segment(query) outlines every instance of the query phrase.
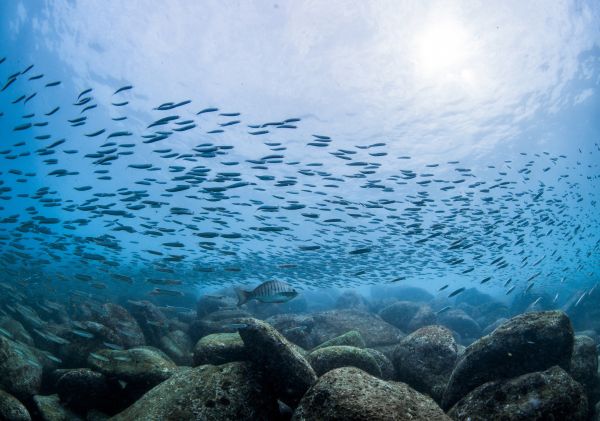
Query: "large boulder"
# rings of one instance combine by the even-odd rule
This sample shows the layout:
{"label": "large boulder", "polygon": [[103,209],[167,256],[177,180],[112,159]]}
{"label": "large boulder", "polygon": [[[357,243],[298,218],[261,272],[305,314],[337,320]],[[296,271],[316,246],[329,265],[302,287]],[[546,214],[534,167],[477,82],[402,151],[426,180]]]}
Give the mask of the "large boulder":
{"label": "large boulder", "polygon": [[192,421],[219,420],[264,420],[275,419],[278,412],[277,403],[270,390],[265,387],[264,374],[249,362],[234,362],[218,366],[206,365],[182,371],[149,391],[131,406],[110,420],[115,421],[172,421],[187,420]]}
{"label": "large boulder", "polygon": [[368,347],[395,344],[401,340],[405,335],[402,331],[381,319],[379,316],[369,313],[357,310],[334,310],[315,313],[312,316],[314,323],[311,333],[315,340],[316,345],[352,330],[356,330],[360,333]]}
{"label": "large boulder", "polygon": [[450,378],[442,400],[442,407],[448,409],[469,392],[481,384],[491,381],[515,377],[526,373],[545,370],[554,365],[558,365],[569,371],[574,338],[572,326],[566,314],[560,311],[547,311],[549,312],[527,313],[514,317],[487,336],[481,338],[469,346],[459,358]]}
{"label": "large boulder", "polygon": [[123,307],[119,305],[111,303],[105,303],[102,307],[99,317],[99,322],[113,331],[119,338],[119,344],[127,348],[145,345],[146,344],[144,335],[135,318]]}
{"label": "large boulder", "polygon": [[557,365],[545,371],[529,373],[513,379],[493,381],[485,383],[472,391],[455,404],[448,413],[454,420],[490,420],[533,421],[557,420],[586,421],[588,412],[588,404],[582,386],[571,378],[567,372]]}
{"label": "large boulder", "polygon": [[33,406],[32,413],[36,413],[38,419],[45,421],[81,421],[83,420],[72,411],[62,405],[61,404],[59,396],[55,394],[46,396],[36,395],[33,398]]}
{"label": "large boulder", "polygon": [[351,346],[359,348],[365,348],[366,346],[365,342],[360,333],[356,330],[352,330],[341,335],[324,342],[313,349],[314,350],[331,346],[337,346],[342,345]]}
{"label": "large boulder", "polygon": [[0,419],[8,421],[31,421],[31,417],[28,411],[24,405],[17,399],[13,396],[6,392],[0,389]]}
{"label": "large boulder", "polygon": [[590,408],[593,408],[600,397],[600,387],[598,373],[598,354],[595,342],[590,338],[586,336],[575,336],[570,373],[572,377],[584,387],[587,395]]}
{"label": "large boulder", "polygon": [[478,323],[474,320],[464,311],[460,309],[452,309],[441,314],[439,318],[439,323],[458,333],[465,343],[465,345],[480,337],[482,330]]}
{"label": "large boulder", "polygon": [[317,377],[311,366],[301,354],[275,328],[260,320],[248,318],[243,320],[245,327],[240,329],[239,333],[245,345],[248,357],[267,373],[273,388],[278,394],[278,398],[290,406],[295,406],[307,389],[316,382]]}
{"label": "large boulder", "polygon": [[347,367],[352,366],[360,369],[374,376],[378,377],[382,376],[380,367],[375,359],[370,353],[363,349],[351,346],[332,346],[321,348],[311,352],[306,358],[315,371],[318,376],[320,376],[327,372],[336,368]]}
{"label": "large boulder", "polygon": [[335,308],[340,309],[356,309],[366,311],[369,309],[369,304],[365,297],[353,290],[343,291],[337,298],[336,301]]}
{"label": "large boulder", "polygon": [[207,335],[199,340],[195,346],[193,360],[194,366],[209,364],[218,365],[236,361],[243,361],[248,359],[246,349],[238,332],[234,333],[219,333]]}
{"label": "large boulder", "polygon": [[160,339],[160,349],[164,351],[174,362],[180,365],[190,366],[192,363],[192,345],[188,334],[181,330],[170,330],[167,334]]}
{"label": "large boulder", "polygon": [[71,409],[79,413],[85,413],[89,410],[94,408],[113,413],[123,408],[119,405],[118,391],[121,389],[119,385],[116,381],[110,382],[105,375],[86,368],[76,369],[66,370],[58,379],[56,383],[56,390],[60,398],[61,402]]}
{"label": "large boulder", "polygon": [[410,322],[421,308],[423,304],[407,301],[397,301],[384,308],[379,312],[379,316],[385,321],[390,324],[405,332],[408,332]]}
{"label": "large boulder", "polygon": [[0,317],[0,328],[9,333],[11,339],[21,342],[29,346],[33,346],[34,342],[32,337],[22,324],[18,321],[12,318],[5,316]]}
{"label": "large boulder", "polygon": [[126,350],[111,350],[105,349],[89,355],[88,359],[88,363],[91,368],[111,378],[123,381],[132,385],[137,389],[147,390],[162,382],[172,376],[178,369],[174,362],[160,350],[150,347],[139,347]]}
{"label": "large boulder", "polygon": [[280,314],[269,317],[266,321],[281,333],[285,338],[299,346],[306,349],[310,349],[317,345],[316,339],[312,334],[312,330],[314,326],[314,321],[313,316],[301,314]]}
{"label": "large boulder", "polygon": [[168,333],[169,329],[169,321],[163,312],[153,303],[143,300],[145,301],[129,301],[129,307],[131,314],[136,320],[145,337],[148,345],[157,346],[160,344],[160,339]]}
{"label": "large boulder", "polygon": [[363,349],[374,358],[381,372],[381,378],[385,380],[391,380],[395,377],[395,372],[393,364],[387,356],[381,352],[375,349],[368,348]]}
{"label": "large boulder", "polygon": [[42,380],[42,366],[40,362],[33,352],[26,346],[0,335],[0,388],[22,400],[29,398],[38,392],[40,388]]}
{"label": "large boulder", "polygon": [[392,360],[396,373],[396,379],[406,383],[421,393],[425,393],[432,397],[436,402],[440,402],[445,389],[459,354],[459,349],[450,330],[442,326],[435,325],[421,328],[404,338],[396,348]]}
{"label": "large boulder", "polygon": [[352,367],[345,367],[326,372],[319,380],[304,396],[295,411],[292,420],[299,421],[319,420],[324,421],[368,420],[423,421],[446,421],[450,420],[432,399],[419,393],[403,383],[385,381],[370,375],[359,369]]}

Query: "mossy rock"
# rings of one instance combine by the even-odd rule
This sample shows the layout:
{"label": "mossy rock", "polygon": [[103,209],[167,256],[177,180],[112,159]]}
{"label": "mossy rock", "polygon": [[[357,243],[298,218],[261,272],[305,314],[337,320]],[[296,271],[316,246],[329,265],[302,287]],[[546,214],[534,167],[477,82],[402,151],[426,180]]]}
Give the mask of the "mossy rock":
{"label": "mossy rock", "polygon": [[216,333],[205,336],[198,341],[194,348],[194,366],[209,364],[218,365],[236,361],[242,361],[247,360],[247,352],[239,333]]}
{"label": "mossy rock", "polygon": [[355,367],[377,377],[381,377],[381,370],[375,358],[367,351],[363,349],[350,346],[341,345],[337,346],[331,346],[318,349],[310,353],[307,359],[319,377],[329,371],[337,368],[346,367]]}
{"label": "mossy rock", "polygon": [[365,342],[362,336],[359,331],[354,330],[345,333],[344,334],[326,341],[319,345],[314,348],[313,351],[318,349],[327,347],[332,346],[341,346],[339,345],[351,346],[359,348],[365,348],[366,346]]}

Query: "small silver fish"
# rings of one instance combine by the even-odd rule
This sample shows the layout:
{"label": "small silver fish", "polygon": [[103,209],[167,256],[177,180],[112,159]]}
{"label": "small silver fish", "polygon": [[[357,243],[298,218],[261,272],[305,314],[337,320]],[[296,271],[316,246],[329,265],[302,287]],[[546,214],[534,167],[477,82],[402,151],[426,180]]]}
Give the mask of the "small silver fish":
{"label": "small silver fish", "polygon": [[281,303],[289,301],[298,295],[298,292],[290,285],[284,282],[274,280],[272,281],[268,281],[263,283],[251,291],[247,291],[237,288],[235,289],[238,299],[238,307],[250,300],[255,299],[258,301],[265,303]]}

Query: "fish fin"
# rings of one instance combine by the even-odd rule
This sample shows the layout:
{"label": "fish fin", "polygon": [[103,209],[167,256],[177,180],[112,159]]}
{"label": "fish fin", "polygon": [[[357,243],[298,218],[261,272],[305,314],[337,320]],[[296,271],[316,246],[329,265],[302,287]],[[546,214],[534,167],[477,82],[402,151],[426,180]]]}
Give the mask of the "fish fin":
{"label": "fish fin", "polygon": [[245,291],[239,288],[235,288],[235,291],[238,299],[238,303],[237,305],[238,307],[246,303],[250,297],[251,292]]}

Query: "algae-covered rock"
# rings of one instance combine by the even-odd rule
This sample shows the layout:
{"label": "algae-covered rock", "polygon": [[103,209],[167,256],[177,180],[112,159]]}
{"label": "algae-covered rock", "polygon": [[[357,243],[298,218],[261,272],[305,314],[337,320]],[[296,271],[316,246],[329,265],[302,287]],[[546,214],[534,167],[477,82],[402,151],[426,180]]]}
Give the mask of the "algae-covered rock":
{"label": "algae-covered rock", "polygon": [[480,337],[481,335],[482,329],[477,322],[461,309],[452,309],[441,314],[439,318],[439,324],[443,325],[456,332],[468,343],[472,340]]}
{"label": "algae-covered rock", "polygon": [[342,345],[351,346],[359,348],[365,348],[366,346],[365,342],[360,333],[356,330],[352,330],[344,334],[326,341],[315,347],[313,350],[331,346],[335,346]]}
{"label": "algae-covered rock", "polygon": [[396,372],[396,379],[406,383],[421,393],[425,393],[432,397],[436,402],[440,402],[445,388],[458,356],[458,348],[451,331],[442,326],[435,325],[421,328],[404,338],[396,348],[392,359]]}
{"label": "algae-covered rock", "polygon": [[107,410],[118,406],[118,396],[116,396],[119,385],[109,381],[104,374],[85,368],[78,369],[64,370],[64,372],[58,379],[56,383],[56,390],[63,404],[77,412],[84,413],[93,408]]}
{"label": "algae-covered rock", "polygon": [[44,421],[80,421],[82,419],[69,409],[62,406],[58,395],[54,394],[54,395],[45,396],[37,395],[33,397],[33,401],[35,412],[39,418]]}
{"label": "algae-covered rock", "polygon": [[314,320],[312,316],[303,314],[280,314],[270,317],[265,321],[276,329],[289,341],[297,345],[307,349],[311,349],[318,344],[317,339],[312,333],[312,330],[314,326]]}
{"label": "algae-covered rock", "polygon": [[355,367],[377,377],[381,377],[381,370],[375,359],[370,353],[363,349],[355,347],[342,345],[338,346],[331,346],[317,349],[308,354],[307,359],[319,377],[334,368],[349,367]]}
{"label": "algae-covered rock", "polygon": [[199,340],[194,348],[193,360],[194,366],[209,364],[218,365],[235,361],[242,361],[247,360],[246,350],[240,334],[236,332],[234,333],[219,333],[207,335]]}
{"label": "algae-covered rock", "polygon": [[248,318],[241,321],[247,325],[239,333],[247,350],[249,358],[267,373],[274,390],[278,393],[278,398],[290,406],[295,406],[299,400],[310,386],[316,382],[317,376],[309,363],[278,331],[268,324],[260,320]]}
{"label": "algae-covered rock", "polygon": [[173,361],[179,365],[186,365],[188,366],[192,364],[192,347],[191,340],[188,335],[183,331],[178,329],[170,331],[160,339],[160,347]]}
{"label": "algae-covered rock", "polygon": [[182,420],[191,421],[267,420],[274,419],[278,411],[277,403],[271,392],[265,387],[264,376],[260,370],[248,362],[234,362],[218,366],[206,365],[186,370],[178,373],[149,391],[131,406],[110,420],[115,421],[178,421]]}
{"label": "algae-covered rock", "polygon": [[314,386],[309,389],[300,402],[291,420],[298,421],[320,420],[325,421],[369,420],[388,421],[446,421],[450,420],[432,399],[412,389],[404,383],[384,381],[368,374],[361,370],[353,367],[345,367],[330,371],[323,375]]}
{"label": "algae-covered rock", "polygon": [[91,368],[110,377],[148,389],[167,379],[177,371],[177,367],[174,362],[167,357],[163,352],[155,348],[149,347],[138,347],[127,350],[111,350],[105,349],[89,355],[88,359],[88,363]]}
{"label": "algae-covered rock", "polygon": [[575,337],[571,362],[570,375],[584,387],[591,410],[600,397],[600,383],[598,375],[598,354],[595,342],[591,338],[579,335]]}
{"label": "algae-covered rock", "polygon": [[8,421],[31,421],[31,417],[26,407],[17,399],[13,396],[6,392],[0,389],[0,419]]}
{"label": "algae-covered rock", "polygon": [[453,407],[448,413],[454,420],[490,420],[533,421],[558,420],[583,421],[587,419],[588,409],[588,403],[582,386],[571,378],[567,372],[557,365],[545,371],[529,373],[512,379],[489,382],[479,386],[468,394],[457,403]]}
{"label": "algae-covered rock", "polygon": [[380,317],[385,321],[390,324],[405,332],[408,331],[410,322],[420,309],[423,304],[409,301],[397,301],[384,308],[379,312]]}
{"label": "algae-covered rock", "polygon": [[367,347],[372,347],[384,345],[395,344],[405,335],[402,331],[386,322],[377,315],[357,310],[346,309],[348,310],[335,310],[319,312],[312,315],[314,325],[311,332],[316,344],[329,340],[351,330],[355,330],[359,332],[363,338]]}
{"label": "algae-covered rock", "polygon": [[381,378],[385,380],[390,380],[394,379],[395,373],[394,367],[390,359],[386,355],[376,349],[368,348],[363,349],[374,358],[381,372]]}
{"label": "algae-covered rock", "polygon": [[42,366],[33,352],[25,345],[20,344],[5,337],[0,335],[0,387],[9,393],[20,399],[26,399],[37,393],[40,389],[42,378]]}
{"label": "algae-covered rock", "polygon": [[545,370],[552,366],[557,365],[569,370],[574,339],[572,326],[566,314],[560,311],[549,311],[523,314],[515,317],[499,327],[489,335],[481,338],[469,346],[459,358],[450,378],[442,400],[442,408],[449,408],[470,391],[482,384],[491,381],[515,377],[526,373]]}

